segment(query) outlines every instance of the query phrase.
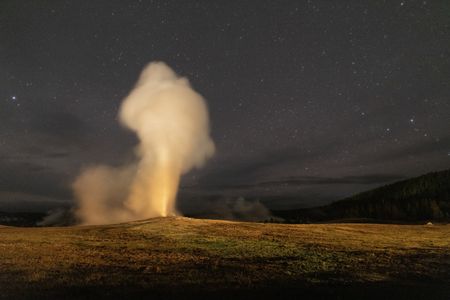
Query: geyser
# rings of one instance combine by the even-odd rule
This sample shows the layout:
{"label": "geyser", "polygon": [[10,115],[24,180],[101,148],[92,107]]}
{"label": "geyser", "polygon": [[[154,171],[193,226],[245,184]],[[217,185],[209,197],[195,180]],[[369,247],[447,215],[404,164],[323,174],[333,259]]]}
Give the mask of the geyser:
{"label": "geyser", "polygon": [[186,78],[179,77],[163,62],[152,62],[143,70],[135,87],[124,100],[120,109],[119,117],[122,124],[136,133],[140,142],[136,149],[136,159],[134,163],[117,168],[102,166],[89,167],[77,178],[73,185],[78,204],[77,215],[84,224],[100,224],[120,222],[159,216],[176,215],[176,198],[180,176],[193,168],[199,168],[214,152],[215,147],[209,133],[209,118],[207,108],[203,97],[193,90]]}

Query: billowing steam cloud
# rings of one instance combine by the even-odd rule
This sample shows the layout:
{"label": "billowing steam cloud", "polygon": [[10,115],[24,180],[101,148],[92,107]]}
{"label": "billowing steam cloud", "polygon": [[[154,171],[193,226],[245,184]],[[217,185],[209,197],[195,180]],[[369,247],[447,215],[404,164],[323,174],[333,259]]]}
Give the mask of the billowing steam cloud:
{"label": "billowing steam cloud", "polygon": [[86,224],[102,224],[126,221],[159,216],[177,215],[175,202],[180,176],[193,168],[199,168],[214,152],[214,144],[209,135],[209,118],[204,98],[192,89],[187,79],[179,77],[163,62],[155,62],[149,64],[142,72],[137,84],[123,102],[119,114],[121,123],[136,133],[140,142],[136,150],[137,162],[118,168],[99,166],[87,169],[77,178],[73,185],[78,204],[77,216]]}

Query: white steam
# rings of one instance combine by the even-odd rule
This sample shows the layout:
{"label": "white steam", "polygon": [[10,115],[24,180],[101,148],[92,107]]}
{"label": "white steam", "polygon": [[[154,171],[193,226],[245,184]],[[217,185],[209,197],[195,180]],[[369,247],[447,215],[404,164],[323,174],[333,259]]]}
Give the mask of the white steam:
{"label": "white steam", "polygon": [[136,133],[140,142],[136,149],[137,163],[117,168],[102,166],[92,167],[84,171],[76,180],[73,185],[78,204],[77,215],[84,224],[103,224],[177,214],[175,202],[180,176],[193,168],[199,168],[214,152],[214,144],[209,135],[209,120],[207,108],[203,97],[193,90],[187,79],[178,76],[165,64],[161,62],[150,63],[143,71],[136,86],[124,100],[119,113],[121,123]]}

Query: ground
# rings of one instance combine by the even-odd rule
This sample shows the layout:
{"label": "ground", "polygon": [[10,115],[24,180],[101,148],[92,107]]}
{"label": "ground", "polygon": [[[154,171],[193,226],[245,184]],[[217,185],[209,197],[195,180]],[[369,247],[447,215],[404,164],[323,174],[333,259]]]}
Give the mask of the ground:
{"label": "ground", "polygon": [[294,225],[233,222],[172,217],[155,219],[116,225],[49,228],[30,228],[0,227],[0,299],[32,299],[49,298],[53,299],[150,298],[243,298],[321,298],[450,299],[450,225],[313,224]]}

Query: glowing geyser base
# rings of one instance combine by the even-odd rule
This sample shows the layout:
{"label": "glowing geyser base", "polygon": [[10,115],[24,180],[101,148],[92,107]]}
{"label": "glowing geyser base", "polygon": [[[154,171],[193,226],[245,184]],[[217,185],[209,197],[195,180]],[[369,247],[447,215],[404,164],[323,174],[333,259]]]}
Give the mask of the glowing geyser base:
{"label": "glowing geyser base", "polygon": [[[138,215],[142,215],[147,217],[154,216],[170,216],[177,215],[175,198],[177,193],[180,175],[180,170],[178,166],[174,166],[169,160],[156,162],[152,168],[143,168],[142,171],[138,172],[136,180],[131,189],[130,197],[128,199],[126,203],[127,207],[133,212]],[[147,199],[147,201],[143,201],[143,199]]]}

